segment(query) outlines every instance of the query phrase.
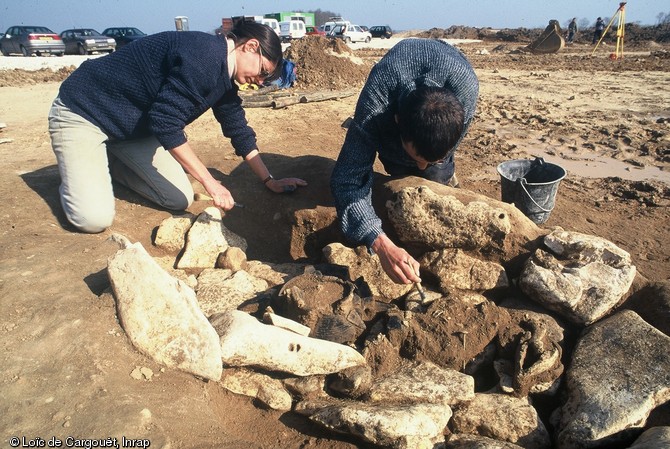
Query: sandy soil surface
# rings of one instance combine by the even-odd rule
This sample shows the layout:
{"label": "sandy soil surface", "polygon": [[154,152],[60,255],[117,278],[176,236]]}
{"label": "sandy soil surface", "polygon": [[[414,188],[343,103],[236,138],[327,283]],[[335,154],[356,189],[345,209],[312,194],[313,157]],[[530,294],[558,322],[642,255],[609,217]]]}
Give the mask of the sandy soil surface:
{"label": "sandy soil surface", "polygon": [[[76,234],[66,222],[58,201],[59,176],[49,139],[46,117],[61,80],[68,72],[67,67],[60,72],[0,70],[0,121],[8,125],[0,133],[1,164],[0,195],[5,202],[0,217],[0,380],[2,387],[0,436],[4,444],[14,435],[29,440],[72,436],[91,439],[118,438],[147,438],[156,448],[289,448],[342,449],[366,446],[354,440],[324,432],[294,414],[265,410],[250,399],[229,393],[216,382],[205,382],[185,373],[163,368],[134,350],[117,321],[113,299],[103,293],[109,287],[105,261],[118,248],[107,239],[114,232],[142,243],[153,256],[168,256],[152,245],[152,236],[160,222],[171,213],[156,208],[119,186],[114,227],[99,235]],[[487,41],[460,45],[480,76],[481,96],[477,118],[457,155],[457,171],[462,187],[499,199],[500,184],[496,166],[503,161],[540,156],[567,169],[568,174],[560,186],[554,211],[546,224],[604,237],[630,252],[639,272],[650,281],[670,279],[670,98],[668,46],[644,42],[630,49],[623,60],[609,60],[612,47],[604,47],[592,58],[590,45],[575,45],[556,54],[540,56],[517,52],[518,44]],[[209,112],[186,130],[198,154],[245,208],[228,212],[225,225],[249,241],[248,258],[273,262],[289,261],[293,211],[332,205],[328,185],[330,173],[346,132],[340,125],[353,113],[357,95],[338,100],[298,104],[281,109],[249,108],[246,115],[258,134],[263,156],[275,177],[294,175],[306,179],[310,185],[290,195],[278,196],[266,190],[234,153]],[[385,50],[357,48],[353,55],[357,64],[372,64]],[[358,74],[334,87],[360,88],[365,78]],[[316,80],[312,85],[298,83],[295,89],[324,90]],[[131,376],[136,367],[150,368],[152,376]],[[20,61],[20,57],[0,57],[0,69],[6,61]],[[200,212],[207,204],[194,203],[190,212]]]}

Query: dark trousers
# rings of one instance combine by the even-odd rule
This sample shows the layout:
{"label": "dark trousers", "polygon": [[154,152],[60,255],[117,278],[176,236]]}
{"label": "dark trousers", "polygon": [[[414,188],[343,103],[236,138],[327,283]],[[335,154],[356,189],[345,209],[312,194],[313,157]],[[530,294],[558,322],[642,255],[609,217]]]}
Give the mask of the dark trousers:
{"label": "dark trousers", "polygon": [[594,33],[593,42],[591,43],[595,44],[599,41],[602,36],[603,32],[603,30],[596,30]]}

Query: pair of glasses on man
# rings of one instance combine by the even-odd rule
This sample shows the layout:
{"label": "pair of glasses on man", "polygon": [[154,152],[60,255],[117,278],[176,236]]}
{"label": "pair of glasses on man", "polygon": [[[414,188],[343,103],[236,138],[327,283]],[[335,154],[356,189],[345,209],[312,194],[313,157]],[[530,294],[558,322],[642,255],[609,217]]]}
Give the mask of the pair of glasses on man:
{"label": "pair of glasses on man", "polygon": [[430,162],[427,164],[430,166],[439,165],[444,164],[444,163],[449,161],[449,158],[444,158],[436,161]]}
{"label": "pair of glasses on man", "polygon": [[258,77],[262,79],[265,79],[267,78],[272,74],[266,70],[263,66],[263,59],[262,50],[259,44],[258,48],[259,52],[259,70]]}

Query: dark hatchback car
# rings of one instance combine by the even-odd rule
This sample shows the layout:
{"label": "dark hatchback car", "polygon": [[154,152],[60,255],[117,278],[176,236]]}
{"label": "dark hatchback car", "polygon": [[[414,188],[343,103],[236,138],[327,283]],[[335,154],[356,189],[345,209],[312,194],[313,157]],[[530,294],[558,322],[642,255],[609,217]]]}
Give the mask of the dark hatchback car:
{"label": "dark hatchback car", "polygon": [[65,47],[60,37],[48,28],[43,26],[11,26],[0,39],[0,50],[3,55],[7,56],[13,53],[19,53],[25,56],[51,54],[62,56],[65,51]]}
{"label": "dark hatchback car", "polygon": [[115,39],[117,48],[119,48],[141,38],[147,35],[135,27],[114,27],[105,29],[102,33],[104,35]]}
{"label": "dark hatchback car", "polygon": [[116,48],[116,42],[113,38],[105,36],[93,29],[87,28],[80,28],[78,29],[69,29],[60,33],[61,38],[65,44],[65,50],[66,54],[74,54],[87,55],[96,52],[113,52]]}
{"label": "dark hatchback car", "polygon": [[391,27],[387,25],[383,25],[385,26],[373,26],[368,30],[374,39],[375,37],[384,39],[384,38],[388,39],[388,38],[392,37],[393,33]]}

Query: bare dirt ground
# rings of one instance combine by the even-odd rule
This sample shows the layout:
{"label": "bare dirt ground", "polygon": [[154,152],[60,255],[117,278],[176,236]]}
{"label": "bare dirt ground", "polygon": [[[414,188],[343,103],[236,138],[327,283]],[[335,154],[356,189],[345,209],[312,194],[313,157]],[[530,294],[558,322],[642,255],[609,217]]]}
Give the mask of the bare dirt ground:
{"label": "bare dirt ground", "polygon": [[[108,437],[147,438],[155,448],[292,448],[341,449],[368,446],[322,431],[294,414],[265,410],[248,398],[228,393],[217,382],[205,382],[187,374],[163,368],[134,350],[117,321],[113,299],[101,294],[107,289],[106,260],[118,247],[106,239],[115,232],[142,243],[153,256],[167,255],[152,245],[152,234],[169,212],[156,208],[119,186],[114,227],[98,235],[77,234],[66,222],[58,201],[59,176],[49,141],[46,119],[49,107],[67,70],[57,75],[48,70],[32,75],[16,71],[0,71],[0,121],[7,124],[0,137],[11,141],[0,144],[1,165],[0,196],[5,201],[0,216],[0,383],[2,391],[0,435],[5,446],[13,435],[28,440],[73,437],[100,440]],[[560,186],[554,211],[546,224],[604,237],[630,252],[639,272],[650,281],[670,279],[670,94],[668,45],[644,41],[629,46],[623,60],[610,60],[611,42],[592,57],[590,44],[577,44],[556,54],[539,56],[516,51],[522,44],[497,41],[461,45],[480,77],[481,95],[477,118],[457,154],[457,171],[462,188],[499,198],[500,184],[496,166],[506,160],[540,156],[569,170]],[[281,109],[249,108],[246,116],[258,134],[263,157],[275,177],[300,176],[310,184],[289,196],[269,193],[237,157],[210,113],[206,114],[186,129],[197,153],[245,208],[236,208],[225,216],[226,226],[248,240],[248,259],[290,262],[290,241],[294,210],[333,206],[328,187],[329,176],[346,132],[340,125],[353,113],[357,95],[340,100],[298,104]],[[355,70],[355,75],[332,86],[332,75],[310,85],[307,69],[295,89],[354,88],[362,86],[366,71]],[[353,52],[357,63],[372,64],[385,51],[360,49]],[[137,366],[151,369],[152,376],[131,376]],[[198,213],[208,205],[198,201],[190,210]]]}

